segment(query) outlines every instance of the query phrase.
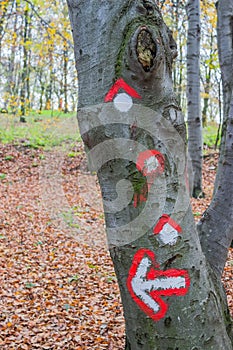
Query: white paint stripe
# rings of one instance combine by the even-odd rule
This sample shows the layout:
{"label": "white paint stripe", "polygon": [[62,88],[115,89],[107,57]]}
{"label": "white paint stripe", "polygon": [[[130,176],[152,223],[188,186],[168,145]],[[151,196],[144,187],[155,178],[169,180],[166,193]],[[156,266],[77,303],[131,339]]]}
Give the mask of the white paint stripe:
{"label": "white paint stripe", "polygon": [[184,288],[185,286],[185,278],[181,276],[176,276],[178,277],[157,277],[157,279],[155,280],[143,282],[143,288],[147,291],[158,290],[175,289]]}

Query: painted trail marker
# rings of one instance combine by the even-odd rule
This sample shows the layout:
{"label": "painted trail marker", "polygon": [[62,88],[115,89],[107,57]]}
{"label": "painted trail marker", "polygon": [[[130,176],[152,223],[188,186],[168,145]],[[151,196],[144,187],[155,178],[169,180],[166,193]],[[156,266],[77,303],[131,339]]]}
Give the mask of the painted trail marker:
{"label": "painted trail marker", "polygon": [[[105,102],[112,102],[113,100],[115,108],[119,110],[121,112],[128,112],[133,105],[133,101],[132,98],[135,98],[140,99],[141,97],[137,92],[137,91],[130,86],[121,78],[120,77],[110,89],[106,96],[105,97]],[[126,92],[120,93],[118,93],[120,89],[122,89]]]}
{"label": "painted trail marker", "polygon": [[153,150],[147,150],[143,152],[140,153],[137,159],[136,164],[137,169],[143,174],[143,176],[147,177],[147,185],[144,186],[139,194],[135,194],[134,199],[134,207],[137,207],[138,203],[142,202],[147,200],[147,193],[149,192],[150,188],[154,181],[155,177],[163,173],[165,165],[165,161],[164,157],[159,151],[155,150],[151,149]]}
{"label": "painted trail marker", "polygon": [[156,236],[157,239],[161,245],[167,245],[167,244],[171,245],[175,245],[177,241],[178,237],[182,231],[181,227],[172,219],[167,215],[165,213],[159,220],[153,231]]}
{"label": "painted trail marker", "polygon": [[165,161],[164,157],[159,151],[152,149],[140,153],[137,159],[136,166],[139,171],[142,172],[143,176],[154,177],[152,176],[158,175],[163,173],[165,165]]}
{"label": "painted trail marker", "polygon": [[186,270],[171,269],[163,271],[159,270],[159,266],[156,260],[155,254],[151,251],[147,249],[141,249],[135,254],[132,265],[129,271],[129,275],[127,281],[127,287],[133,299],[146,314],[156,322],[165,316],[168,309],[168,304],[162,300],[161,296],[182,296],[188,293],[190,282],[189,276]]}

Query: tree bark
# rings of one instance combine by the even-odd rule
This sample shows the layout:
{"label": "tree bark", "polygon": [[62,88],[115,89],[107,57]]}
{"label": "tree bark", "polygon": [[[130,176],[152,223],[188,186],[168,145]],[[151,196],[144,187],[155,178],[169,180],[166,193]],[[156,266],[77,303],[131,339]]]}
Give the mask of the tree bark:
{"label": "tree bark", "polygon": [[222,130],[221,135],[220,154],[217,174],[215,183],[214,192],[215,194],[219,185],[220,177],[222,173],[223,157],[226,139],[226,132],[231,101],[232,97],[233,85],[233,48],[232,44],[233,40],[233,25],[232,21],[233,15],[233,1],[222,0],[217,2],[216,6],[217,8],[218,21],[217,26],[217,32],[218,48],[219,60],[221,71],[222,84],[223,96],[223,111]]}
{"label": "tree bark", "polygon": [[126,1],[68,0],[70,18],[72,26],[79,80],[79,102],[78,117],[81,134],[85,144],[91,168],[97,170],[103,196],[108,242],[120,288],[126,324],[126,349],[161,350],[168,349],[185,350],[206,349],[232,349],[231,334],[231,323],[228,313],[225,296],[221,289],[221,284],[213,275],[202,251],[196,230],[185,184],[185,124],[173,91],[172,80],[172,62],[176,54],[176,46],[169,30],[166,26],[154,1]]}
{"label": "tree bark", "polygon": [[[9,61],[7,65],[7,82],[5,90],[6,90],[6,98],[4,102],[4,107],[5,109],[10,111],[15,114],[16,112],[16,107],[14,103],[17,95],[18,93],[18,89],[16,76],[16,64],[15,60],[16,54],[16,36],[14,36],[12,40],[10,50]],[[13,26],[14,32],[17,33],[18,16],[15,16]],[[14,1],[12,5],[12,13],[14,9],[17,14],[18,8],[18,3]]]}
{"label": "tree bark", "polygon": [[52,44],[49,48],[48,52],[49,58],[49,75],[47,85],[45,91],[45,98],[46,96],[45,105],[45,110],[49,110],[53,109],[53,105],[52,101],[53,91],[54,78],[53,65],[53,46]]}
{"label": "tree bark", "polygon": [[4,27],[4,23],[6,19],[7,12],[8,10],[9,2],[5,2],[2,6],[1,4],[1,10],[0,14],[1,12],[0,23],[0,62],[1,64],[2,52],[2,40],[5,32]]}
{"label": "tree bark", "polygon": [[27,7],[24,13],[24,22],[23,43],[23,63],[21,79],[20,103],[20,122],[26,122],[26,117],[25,119],[26,113],[26,106],[27,102],[26,101],[26,95],[27,79],[29,79],[28,72],[28,50],[27,45],[28,35],[29,25],[28,20],[29,16],[28,14],[28,10]]}
{"label": "tree bark", "polygon": [[202,123],[200,101],[200,4],[199,0],[191,0],[187,2],[188,27],[187,48],[187,93],[188,115],[188,149],[192,164],[193,178],[193,191],[192,195],[197,198],[202,192]]}
{"label": "tree bark", "polygon": [[223,116],[225,123],[229,115],[230,106],[231,102],[233,85],[232,76],[233,78],[233,49],[232,45],[233,35],[233,29],[232,25],[233,23],[232,19],[233,15],[233,0],[221,0],[217,2],[217,12],[218,16],[217,31],[219,59],[220,63],[223,86],[224,109]]}
{"label": "tree bark", "polygon": [[232,98],[227,125],[225,144],[224,150],[222,150],[222,157],[221,176],[213,199],[209,207],[204,214],[198,226],[198,229],[200,236],[202,248],[208,261],[215,272],[217,276],[221,276],[224,268],[229,248],[233,239],[233,198],[232,194],[233,182],[233,159],[232,155],[233,145],[233,95]]}
{"label": "tree bark", "polygon": [[69,112],[68,107],[68,72],[68,53],[67,44],[64,40],[63,57],[63,65],[64,83],[64,113],[68,113]]}
{"label": "tree bark", "polygon": [[211,88],[211,80],[213,61],[213,56],[214,52],[213,45],[214,37],[214,33],[211,33],[210,36],[210,58],[207,64],[206,64],[204,72],[205,78],[201,78],[203,85],[205,96],[203,99],[202,119],[202,126],[205,127],[207,126],[208,117],[207,112],[208,112],[210,96],[209,96]]}
{"label": "tree bark", "polygon": [[201,243],[206,256],[210,264],[218,276],[221,276],[225,263],[229,248],[233,239],[233,204],[232,183],[233,175],[232,171],[233,165],[233,159],[232,155],[233,145],[232,141],[233,123],[233,49],[232,45],[233,39],[233,29],[232,25],[233,7],[233,1],[222,0],[218,2],[218,39],[219,57],[221,69],[223,88],[224,105],[223,122],[223,127],[220,158],[218,168],[215,185],[214,197],[209,208],[205,212],[198,226],[198,230],[200,234]]}

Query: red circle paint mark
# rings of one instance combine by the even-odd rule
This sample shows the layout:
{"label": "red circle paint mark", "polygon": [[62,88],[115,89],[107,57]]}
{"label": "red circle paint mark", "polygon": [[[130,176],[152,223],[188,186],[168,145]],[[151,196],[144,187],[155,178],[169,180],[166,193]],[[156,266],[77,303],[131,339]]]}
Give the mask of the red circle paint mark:
{"label": "red circle paint mark", "polygon": [[165,161],[164,157],[159,151],[155,150],[147,150],[145,151],[140,153],[137,159],[136,165],[138,170],[142,172],[143,176],[148,176],[156,174],[162,174],[164,170],[165,165]]}

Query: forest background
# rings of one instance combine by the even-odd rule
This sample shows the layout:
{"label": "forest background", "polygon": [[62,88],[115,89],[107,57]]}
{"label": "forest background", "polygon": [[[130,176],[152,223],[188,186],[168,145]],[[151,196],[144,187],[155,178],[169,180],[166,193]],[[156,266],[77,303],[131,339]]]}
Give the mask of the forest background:
{"label": "forest background", "polygon": [[[72,38],[66,1],[8,0],[0,3],[0,110],[0,138],[2,159],[0,177],[3,192],[1,208],[4,212],[4,219],[1,223],[0,248],[3,257],[2,262],[7,265],[4,290],[2,290],[3,310],[1,319],[2,333],[1,345],[8,349],[13,344],[19,344],[24,348],[52,348],[61,349],[81,347],[101,349],[120,349],[124,335],[124,324],[115,275],[108,255],[102,250],[103,244],[95,243],[99,253],[91,249],[90,234],[95,229],[97,241],[103,238],[103,213],[99,193],[92,198],[87,193],[86,182],[93,195],[96,188],[95,180],[91,179],[86,166],[75,117],[78,98],[78,82],[75,67]],[[194,216],[198,219],[210,200],[218,154],[211,150],[213,157],[209,155],[209,147],[214,148],[218,131],[222,118],[222,104],[221,77],[218,60],[216,26],[217,16],[214,2],[202,0],[201,5],[201,63],[200,70],[203,131],[206,157],[204,185],[205,199],[194,201]],[[173,72],[174,86],[185,117],[187,113],[186,90],[186,48],[188,26],[185,1],[159,1],[164,18],[171,29],[178,46],[178,53]],[[66,225],[64,230],[54,224],[52,212],[50,217],[38,207],[38,194],[41,188],[41,174],[45,174],[52,164],[57,164],[69,204],[68,208],[57,200],[54,206],[59,207]],[[232,311],[232,287],[231,281],[232,259],[230,254],[224,277],[228,293],[228,300]],[[84,231],[83,242],[75,242],[69,232]],[[65,144],[65,150],[61,159],[53,147]],[[51,180],[58,180],[58,175],[49,173]],[[58,193],[55,187],[53,195]],[[69,131],[64,130],[68,124]],[[44,189],[49,191],[49,185]]]}
{"label": "forest background", "polygon": [[[31,111],[36,111],[40,113],[44,110],[52,110],[75,111],[78,97],[78,83],[75,68],[72,38],[66,1],[54,1],[50,2],[34,0],[30,1],[6,0],[1,2],[0,33],[0,74],[1,78],[0,95],[0,109],[21,117],[22,122]],[[219,68],[217,47],[216,26],[217,19],[214,1],[204,0],[201,3],[201,40],[200,71],[203,126],[207,126],[208,122],[221,122],[222,111],[221,100],[221,77]],[[178,46],[178,55],[173,72],[173,80],[177,95],[184,114],[187,110],[186,101],[186,62],[188,21],[185,7],[186,1],[167,1],[159,1],[163,15],[168,25],[171,29]]]}

